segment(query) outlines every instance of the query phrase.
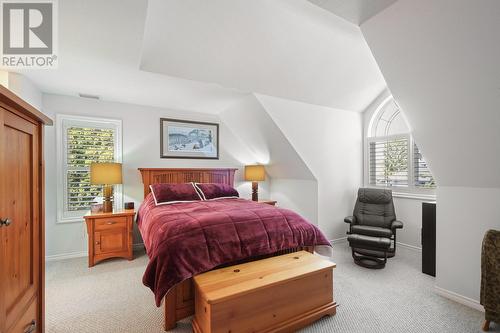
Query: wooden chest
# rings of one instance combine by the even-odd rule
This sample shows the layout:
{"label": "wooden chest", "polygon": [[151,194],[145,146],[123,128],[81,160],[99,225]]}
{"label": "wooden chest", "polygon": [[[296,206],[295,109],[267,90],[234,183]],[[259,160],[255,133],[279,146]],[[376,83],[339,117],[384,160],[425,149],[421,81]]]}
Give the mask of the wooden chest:
{"label": "wooden chest", "polygon": [[334,315],[336,311],[336,304],[333,298],[333,269],[337,266],[329,261],[305,251],[293,253],[211,271],[194,277],[195,291],[195,317],[193,321],[193,332],[205,333],[276,332],[292,332],[309,324],[326,315]]}

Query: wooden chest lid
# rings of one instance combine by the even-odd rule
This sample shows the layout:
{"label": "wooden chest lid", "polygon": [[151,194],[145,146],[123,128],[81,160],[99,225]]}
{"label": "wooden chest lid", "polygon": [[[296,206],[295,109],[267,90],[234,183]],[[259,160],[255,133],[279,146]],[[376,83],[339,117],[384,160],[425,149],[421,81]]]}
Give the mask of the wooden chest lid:
{"label": "wooden chest lid", "polygon": [[262,288],[266,288],[289,281],[302,278],[306,276],[325,270],[330,270],[336,267],[337,264],[305,251],[301,251],[292,253],[219,269],[207,272],[194,277],[195,284],[202,296],[206,299],[209,304],[213,304],[246,294]]}

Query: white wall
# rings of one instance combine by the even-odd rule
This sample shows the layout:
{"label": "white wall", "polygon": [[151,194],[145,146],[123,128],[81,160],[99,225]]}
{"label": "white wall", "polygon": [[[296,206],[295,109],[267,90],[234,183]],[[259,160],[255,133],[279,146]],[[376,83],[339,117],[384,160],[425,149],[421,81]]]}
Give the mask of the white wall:
{"label": "white wall", "polygon": [[278,201],[278,205],[279,207],[293,210],[312,223],[318,225],[318,184],[317,180],[291,179],[273,178],[270,184],[270,191],[271,199]]}
{"label": "white wall", "polygon": [[461,301],[471,299],[477,303],[479,297],[480,251],[483,234],[489,228],[500,228],[500,217],[497,208],[500,197],[500,130],[500,114],[498,110],[500,99],[498,80],[500,76],[500,45],[499,41],[500,23],[500,2],[495,0],[423,0],[419,1],[399,0],[385,10],[364,23],[361,28],[391,91],[403,109],[412,127],[414,137],[423,151],[439,187],[437,191],[437,267],[436,286],[449,295],[458,294]]}
{"label": "white wall", "polygon": [[9,73],[6,71],[0,70],[0,84],[7,88],[8,88],[9,84],[8,83],[8,79]]}
{"label": "white wall", "polygon": [[318,225],[330,240],[344,237],[347,229],[343,220],[345,216],[351,215],[353,210],[358,188],[362,185],[362,114],[354,112],[329,108],[262,95],[257,95],[258,99],[294,148],[317,180],[318,190]]}
{"label": "white wall", "polygon": [[[136,168],[143,167],[240,167],[244,166],[244,162],[237,159],[251,154],[224,124],[220,123],[220,160],[191,160],[159,159],[160,143],[159,122],[160,117],[167,117],[194,120],[219,122],[219,118],[215,115],[197,113],[110,102],[105,102],[66,96],[50,95],[43,95],[43,109],[46,114],[54,118],[57,113],[122,119],[123,125],[123,181],[124,201],[134,201],[137,209],[143,198],[143,187],[139,172]],[[84,223],[74,223],[60,224],[56,223],[56,176],[56,127],[46,127],[46,148],[45,152],[46,166],[46,256],[54,256],[68,254],[80,254],[86,251],[87,245],[87,238]],[[236,175],[237,187],[243,197],[250,197],[250,184],[241,182],[243,173],[241,168]],[[265,183],[261,186],[262,196],[268,196],[269,185]],[[141,242],[139,235],[136,231],[134,243]]]}
{"label": "white wall", "polygon": [[486,231],[490,229],[500,230],[500,210],[498,206],[500,202],[500,188],[445,187],[438,187],[438,193],[439,203],[437,208],[436,286],[447,291],[451,291],[475,301],[479,300],[480,290],[480,272],[481,242]]}
{"label": "white wall", "polygon": [[317,225],[318,213],[317,182],[312,173],[281,130],[277,126],[256,97],[250,94],[219,114],[221,121],[234,132],[236,137],[241,140],[251,153],[247,153],[245,157],[245,164],[257,163],[266,165],[266,172],[271,179],[269,194],[259,192],[259,198],[278,200],[278,206],[296,211],[312,223]]}
{"label": "white wall", "polygon": [[397,242],[416,248],[421,249],[421,236],[422,214],[422,202],[427,202],[430,200],[426,200],[411,198],[406,198],[394,196],[394,203],[397,219],[402,221],[404,224],[404,228],[397,231]]}
{"label": "white wall", "polygon": [[[500,187],[500,154],[495,153],[500,149],[500,113],[498,109],[500,98],[498,79],[500,75],[498,60],[500,56],[500,43],[497,42],[500,36],[500,0],[423,0],[419,1],[399,0],[382,12],[364,23],[361,29],[381,69],[391,91],[402,108],[412,127],[414,137],[422,150],[440,186]],[[472,163],[463,163],[464,159]]]}
{"label": "white wall", "polygon": [[23,75],[17,73],[4,71],[0,71],[0,83],[30,104],[39,110],[42,110],[42,93],[40,90],[30,79]]}

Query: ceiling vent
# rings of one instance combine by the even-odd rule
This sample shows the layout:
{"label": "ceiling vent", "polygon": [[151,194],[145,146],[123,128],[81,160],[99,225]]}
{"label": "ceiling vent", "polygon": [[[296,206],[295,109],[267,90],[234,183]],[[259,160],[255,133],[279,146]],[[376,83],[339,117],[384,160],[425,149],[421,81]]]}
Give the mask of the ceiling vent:
{"label": "ceiling vent", "polygon": [[99,96],[95,95],[87,94],[79,93],[79,95],[81,98],[85,98],[99,100],[100,98]]}

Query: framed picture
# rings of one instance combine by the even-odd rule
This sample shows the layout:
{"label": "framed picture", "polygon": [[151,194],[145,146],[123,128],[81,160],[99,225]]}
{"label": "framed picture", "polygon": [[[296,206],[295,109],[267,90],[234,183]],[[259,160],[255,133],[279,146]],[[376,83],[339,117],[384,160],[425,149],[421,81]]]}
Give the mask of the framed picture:
{"label": "framed picture", "polygon": [[166,118],[160,118],[160,136],[161,158],[180,158],[203,159],[219,159],[219,124]]}

